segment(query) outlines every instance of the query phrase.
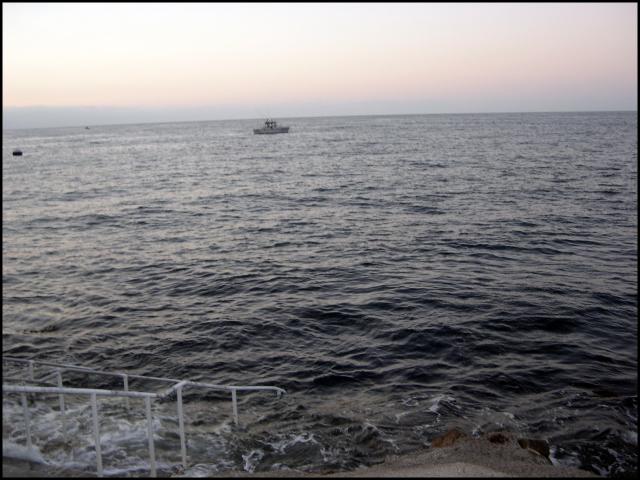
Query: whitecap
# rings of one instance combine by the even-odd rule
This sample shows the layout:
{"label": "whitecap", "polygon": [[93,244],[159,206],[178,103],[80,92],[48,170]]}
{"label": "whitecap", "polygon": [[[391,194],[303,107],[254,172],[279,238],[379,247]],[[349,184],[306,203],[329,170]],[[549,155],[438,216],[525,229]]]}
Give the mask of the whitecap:
{"label": "whitecap", "polygon": [[244,470],[248,472],[253,473],[256,467],[259,462],[264,456],[264,452],[259,449],[255,449],[257,450],[253,450],[246,455],[242,455],[244,462]]}
{"label": "whitecap", "polygon": [[33,444],[30,449],[23,445],[16,444],[12,442],[3,440],[3,457],[18,459],[40,464],[49,464],[42,455],[38,447]]}

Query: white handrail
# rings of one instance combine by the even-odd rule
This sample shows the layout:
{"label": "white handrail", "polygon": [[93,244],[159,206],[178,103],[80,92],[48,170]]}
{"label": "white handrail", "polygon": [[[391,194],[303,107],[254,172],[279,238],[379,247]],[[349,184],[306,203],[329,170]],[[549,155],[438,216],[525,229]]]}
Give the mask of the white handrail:
{"label": "white handrail", "polygon": [[3,384],[2,387],[3,392],[12,393],[41,393],[64,394],[91,395],[121,397],[135,397],[139,398],[152,397],[158,397],[159,395],[155,393],[130,391],[125,392],[114,390],[94,389],[63,387],[49,387],[27,386],[20,386]]}
{"label": "white handrail", "polygon": [[[230,391],[232,399],[232,411],[235,425],[239,425],[237,402],[237,391],[275,391],[278,398],[287,392],[284,389],[272,386],[236,386],[213,384],[183,380],[129,374],[117,372],[104,372],[85,367],[9,357],[3,357],[3,362],[28,363],[28,375],[31,382],[44,383],[45,379],[56,377],[57,386],[12,385],[6,384],[2,386],[3,394],[16,393],[21,395],[24,414],[27,448],[32,448],[30,421],[30,416],[27,403],[27,394],[58,394],[63,426],[63,437],[67,435],[64,395],[69,394],[90,396],[95,440],[97,470],[98,476],[102,476],[102,461],[99,440],[99,428],[97,402],[97,396],[125,398],[127,409],[129,409],[129,398],[144,398],[147,421],[151,470],[151,476],[156,477],[156,464],[151,413],[151,399],[164,399],[175,391],[176,394],[182,465],[186,470],[187,462],[183,404],[182,399],[183,389],[188,386],[199,388]],[[62,374],[65,370],[91,374],[113,376],[118,376],[123,379],[124,391],[116,390],[62,387]],[[151,392],[129,391],[128,384],[129,378],[170,382],[175,384],[163,391]],[[53,372],[47,374],[38,380],[34,379],[34,367],[37,364],[56,368]]]}
{"label": "white handrail", "polygon": [[[127,378],[150,380],[175,383],[185,382],[184,380],[159,377],[136,375],[119,372],[106,372],[84,367],[39,361],[21,359],[13,357],[3,357],[3,361],[11,361],[21,363],[29,363],[31,366],[35,364],[56,367],[63,370],[109,376],[117,376]],[[278,387],[270,386],[233,386],[198,382],[186,381],[188,385],[212,389],[217,389],[230,391],[234,390],[241,391],[273,390],[280,395],[286,394],[286,390]],[[40,379],[41,381],[45,378],[51,376],[56,372],[51,372]],[[169,389],[168,394],[175,388],[176,384]]]}
{"label": "white handrail", "polygon": [[[157,397],[157,394],[145,392],[123,392],[108,390],[62,387],[53,387],[19,386],[3,384],[2,388],[3,394],[8,393],[21,393],[25,422],[25,427],[27,440],[27,448],[32,449],[30,422],[30,417],[27,404],[26,394],[44,393],[84,395],[90,395],[93,428],[94,434],[94,445],[96,453],[96,467],[98,476],[102,478],[103,472],[102,457],[100,441],[98,412],[97,403],[97,396],[114,397],[124,397],[145,398],[145,403],[148,428],[149,447],[151,468],[151,476],[155,478],[156,474],[155,453],[153,435],[153,427],[150,404],[151,398]],[[64,408],[64,404],[62,401],[61,406],[61,412],[63,416],[63,425],[65,421]]]}

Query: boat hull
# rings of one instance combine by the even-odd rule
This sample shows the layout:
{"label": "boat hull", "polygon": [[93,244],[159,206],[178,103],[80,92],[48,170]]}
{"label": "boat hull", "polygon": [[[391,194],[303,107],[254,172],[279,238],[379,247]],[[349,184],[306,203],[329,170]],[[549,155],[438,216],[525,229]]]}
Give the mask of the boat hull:
{"label": "boat hull", "polygon": [[254,134],[271,134],[284,133],[288,133],[290,127],[277,127],[275,128],[265,128],[255,129],[253,130]]}

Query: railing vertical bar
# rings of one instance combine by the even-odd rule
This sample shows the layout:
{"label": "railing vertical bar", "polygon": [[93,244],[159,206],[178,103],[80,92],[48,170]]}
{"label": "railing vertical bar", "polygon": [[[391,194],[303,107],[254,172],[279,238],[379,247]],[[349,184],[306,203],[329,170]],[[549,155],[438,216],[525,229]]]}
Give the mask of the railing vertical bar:
{"label": "railing vertical bar", "polygon": [[[124,389],[125,393],[129,391],[128,386],[128,376],[127,374],[123,374]],[[128,397],[125,397],[125,402],[127,410],[131,409],[130,408],[130,404],[129,399]]]}
{"label": "railing vertical bar", "polygon": [[97,467],[97,471],[98,477],[103,477],[101,451],[99,429],[96,394],[91,392],[91,401],[93,421],[94,436],[96,455]]}
{"label": "railing vertical bar", "polygon": [[186,444],[184,422],[183,408],[182,395],[182,386],[180,386],[176,389],[177,397],[177,403],[179,426],[179,430],[181,446],[181,453],[183,468],[186,469],[187,467],[186,448]]}
{"label": "railing vertical bar", "polygon": [[[62,392],[59,396],[59,401],[60,409],[62,417],[62,430],[63,440],[66,445],[67,441],[67,430],[66,421],[65,402],[64,395]],[[57,381],[58,387],[63,388],[62,378],[62,374],[60,368],[57,371]]]}
{"label": "railing vertical bar", "polygon": [[31,450],[32,446],[31,434],[30,421],[30,416],[28,407],[27,402],[27,395],[22,392],[21,397],[23,408],[25,424],[26,438],[26,445],[29,450]]}
{"label": "railing vertical bar", "polygon": [[[188,465],[186,447],[185,423],[182,390],[184,386],[189,385],[202,388],[231,391],[233,415],[235,426],[239,426],[238,404],[237,391],[275,390],[279,397],[285,391],[276,387],[268,386],[235,386],[219,385],[136,375],[130,375],[119,372],[103,372],[87,368],[21,359],[7,359],[21,363],[27,363],[29,380],[23,380],[24,369],[19,369],[22,374],[18,380],[21,386],[3,384],[3,392],[14,393],[20,393],[23,406],[26,438],[26,443],[29,450],[34,448],[31,430],[31,422],[29,404],[33,399],[29,397],[39,393],[52,394],[58,394],[62,424],[62,435],[64,444],[69,443],[71,447],[71,455],[73,459],[73,439],[66,413],[66,394],[75,395],[90,395],[91,399],[92,418],[97,471],[99,477],[104,476],[100,437],[97,395],[125,397],[127,409],[131,408],[129,397],[145,397],[151,471],[151,475],[155,477],[157,473],[156,457],[153,433],[154,429],[151,411],[151,398],[163,398],[173,391],[177,391],[177,401],[182,465],[186,469]],[[67,388],[63,386],[62,373],[68,370],[73,370],[85,373],[89,375],[108,375],[119,376],[123,379],[124,391],[81,388]],[[132,378],[174,382],[178,383],[165,391],[156,393],[129,391],[128,376]],[[42,377],[38,380],[46,384],[54,374],[57,378],[57,387],[46,386],[24,385],[30,381],[35,383],[35,365],[48,365],[56,368]]]}
{"label": "railing vertical bar", "polygon": [[236,389],[232,388],[232,400],[233,410],[234,420],[236,427],[239,423],[238,419],[237,398]]}
{"label": "railing vertical bar", "polygon": [[151,477],[156,478],[156,464],[154,444],[153,433],[153,423],[151,413],[151,401],[150,397],[145,397],[146,414],[147,418],[148,432],[149,450],[151,470]]}

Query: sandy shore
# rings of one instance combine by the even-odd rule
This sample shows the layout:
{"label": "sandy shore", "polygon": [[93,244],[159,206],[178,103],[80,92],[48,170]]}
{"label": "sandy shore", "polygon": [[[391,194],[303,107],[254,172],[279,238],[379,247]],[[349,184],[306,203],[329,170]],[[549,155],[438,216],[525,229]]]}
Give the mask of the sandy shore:
{"label": "sandy shore", "polygon": [[[514,436],[505,432],[477,439],[462,435],[447,436],[440,447],[436,446],[421,452],[399,456],[389,456],[383,464],[351,471],[322,474],[313,474],[292,470],[281,470],[266,472],[249,473],[244,471],[226,472],[219,477],[248,477],[372,477],[376,478],[431,477],[598,477],[593,473],[579,469],[554,466],[547,457],[530,449],[523,448]],[[74,477],[87,475],[83,473],[58,470],[53,470],[43,465],[35,465],[22,461],[3,459],[3,476],[16,477]],[[434,445],[439,443],[434,439]]]}

